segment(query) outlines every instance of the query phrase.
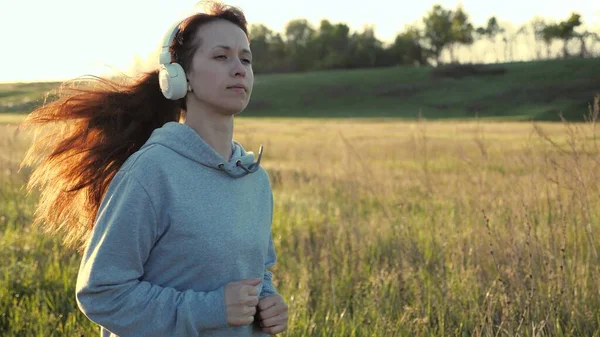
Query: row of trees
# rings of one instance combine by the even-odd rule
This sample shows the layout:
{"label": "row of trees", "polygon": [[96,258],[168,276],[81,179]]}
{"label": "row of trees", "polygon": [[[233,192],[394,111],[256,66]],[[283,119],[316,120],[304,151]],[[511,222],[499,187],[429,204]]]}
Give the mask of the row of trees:
{"label": "row of trees", "polygon": [[582,25],[581,16],[576,13],[572,13],[568,19],[559,23],[547,24],[542,20],[534,21],[535,33],[538,39],[543,40],[547,46],[548,56],[550,53],[550,47],[554,39],[563,41],[563,57],[569,57],[569,51],[567,47],[569,42],[574,39],[578,40],[580,44],[579,57],[586,57],[588,52],[586,48],[586,39],[589,37],[593,37],[597,42],[599,39],[599,34],[585,30],[581,32],[577,32],[575,29]]}
{"label": "row of trees", "polygon": [[548,23],[541,19],[536,19],[512,33],[500,25],[496,17],[491,17],[485,26],[476,27],[472,24],[466,11],[460,6],[454,10],[446,9],[436,4],[422,19],[421,23],[408,26],[398,34],[392,43],[385,44],[376,38],[374,28],[368,26],[361,32],[351,32],[349,26],[343,23],[334,24],[325,19],[321,21],[319,27],[315,28],[306,19],[298,19],[288,22],[283,33],[278,33],[261,24],[250,26],[254,59],[254,68],[256,72],[281,72],[326,69],[379,67],[395,65],[415,65],[438,64],[445,62],[460,62],[457,51],[460,48],[468,48],[478,41],[486,41],[495,49],[497,44],[504,44],[504,60],[508,60],[507,54],[512,54],[512,46],[518,37],[527,34],[532,35],[536,42],[546,45],[546,57],[551,58],[551,47],[556,40],[563,42],[562,57],[573,56],[569,48],[571,41],[575,40],[579,42],[577,57],[595,57],[587,45],[600,42],[600,36],[596,33],[579,29],[582,25],[582,16],[574,12],[566,20],[556,23]]}
{"label": "row of trees", "polygon": [[344,23],[333,24],[326,20],[321,21],[318,30],[312,27],[306,19],[299,19],[288,22],[284,34],[275,33],[263,25],[254,25],[249,28],[252,40],[251,46],[254,57],[254,69],[258,72],[275,72],[346,68],[361,68],[413,63],[427,64],[427,57],[425,51],[418,42],[418,32],[412,30],[399,35],[393,45],[387,46],[377,39],[373,27],[367,27],[361,32],[350,33],[350,28]]}

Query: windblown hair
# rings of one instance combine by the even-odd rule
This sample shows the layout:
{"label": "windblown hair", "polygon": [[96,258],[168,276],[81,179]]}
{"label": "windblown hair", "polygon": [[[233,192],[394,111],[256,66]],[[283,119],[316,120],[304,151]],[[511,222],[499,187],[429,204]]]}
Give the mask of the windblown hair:
{"label": "windblown hair", "polygon": [[[94,224],[100,204],[112,179],[126,160],[146,142],[154,130],[171,121],[179,121],[186,109],[185,98],[174,100],[165,99],[159,87],[158,70],[144,73],[134,81],[128,82],[89,76],[85,81],[76,80],[63,83],[55,100],[33,111],[23,122],[23,126],[34,129],[35,136],[22,164],[34,167],[28,186],[29,190],[40,189],[40,197],[34,216],[34,224],[39,225],[48,232],[62,235],[65,246],[84,249]],[[215,2],[203,13],[196,14],[184,20],[170,48],[172,59],[181,64],[185,71],[189,73],[193,55],[202,42],[197,33],[200,26],[215,20],[227,20],[239,26],[249,39],[246,20],[241,10]]]}

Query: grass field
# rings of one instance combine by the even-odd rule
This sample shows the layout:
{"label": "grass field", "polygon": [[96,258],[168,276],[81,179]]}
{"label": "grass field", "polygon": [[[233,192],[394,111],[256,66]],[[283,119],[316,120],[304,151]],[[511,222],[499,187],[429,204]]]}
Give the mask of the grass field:
{"label": "grass field", "polygon": [[[597,132],[593,123],[582,124],[495,122],[464,122],[334,119],[239,118],[234,137],[254,152],[264,144],[263,166],[270,172],[275,195],[274,238],[279,261],[274,270],[274,282],[290,306],[289,331],[282,336],[600,336],[600,177]],[[0,261],[0,335],[5,337],[28,336],[97,336],[97,328],[78,311],[73,297],[79,254],[61,247],[59,238],[49,237],[29,225],[37,195],[27,195],[22,188],[30,169],[17,170],[29,137],[11,125],[0,126]]]}
{"label": "grass field", "polygon": [[[375,69],[341,70],[291,74],[257,75],[250,105],[246,111],[248,116],[275,117],[317,117],[321,118],[342,117],[398,117],[415,120],[419,114],[431,119],[461,119],[477,117],[493,120],[537,120],[558,121],[561,113],[569,120],[581,120],[582,113],[600,90],[600,59],[569,59],[503,64],[489,66],[507,70],[503,75],[468,76],[460,78],[448,77],[440,78],[432,77],[433,68],[398,67]],[[58,83],[15,84],[0,84],[0,112],[13,113],[27,111],[42,103],[46,93],[58,87]]]}
{"label": "grass field", "polygon": [[20,123],[24,118],[25,114],[21,113],[2,113],[4,114],[0,114],[0,125],[12,124],[15,125]]}

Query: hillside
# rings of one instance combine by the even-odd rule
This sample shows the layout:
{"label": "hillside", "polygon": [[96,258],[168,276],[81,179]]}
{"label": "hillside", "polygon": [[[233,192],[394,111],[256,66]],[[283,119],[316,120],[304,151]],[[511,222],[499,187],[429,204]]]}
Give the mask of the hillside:
{"label": "hillside", "polygon": [[[493,70],[488,74],[469,74],[469,68],[452,72],[447,76],[434,76],[435,68],[394,67],[390,68],[327,71],[291,74],[257,75],[251,103],[242,116],[303,117],[385,117],[416,118],[420,114],[427,119],[463,119],[477,116],[486,118],[520,120],[528,119],[545,120],[558,120],[561,112],[568,120],[581,120],[595,94],[600,94],[600,59],[572,59],[502,64],[485,66],[474,70],[481,71]],[[27,112],[42,102],[45,93],[56,87],[59,83],[15,83],[0,85],[0,112],[17,113]]]}

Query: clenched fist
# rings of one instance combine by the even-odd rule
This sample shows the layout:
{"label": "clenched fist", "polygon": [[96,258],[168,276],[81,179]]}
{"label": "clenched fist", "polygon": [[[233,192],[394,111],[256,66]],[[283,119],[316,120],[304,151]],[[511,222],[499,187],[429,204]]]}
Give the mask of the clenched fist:
{"label": "clenched fist", "polygon": [[227,321],[230,326],[241,326],[251,324],[254,320],[254,316],[256,312],[256,308],[259,302],[258,295],[258,290],[256,287],[261,283],[261,278],[256,279],[247,279],[229,283],[224,288],[225,301],[227,314]]}
{"label": "clenched fist", "polygon": [[262,329],[263,332],[273,335],[281,332],[287,329],[288,321],[288,307],[281,296],[278,294],[274,294],[269,296],[261,298],[258,305],[259,311],[258,315]]}

